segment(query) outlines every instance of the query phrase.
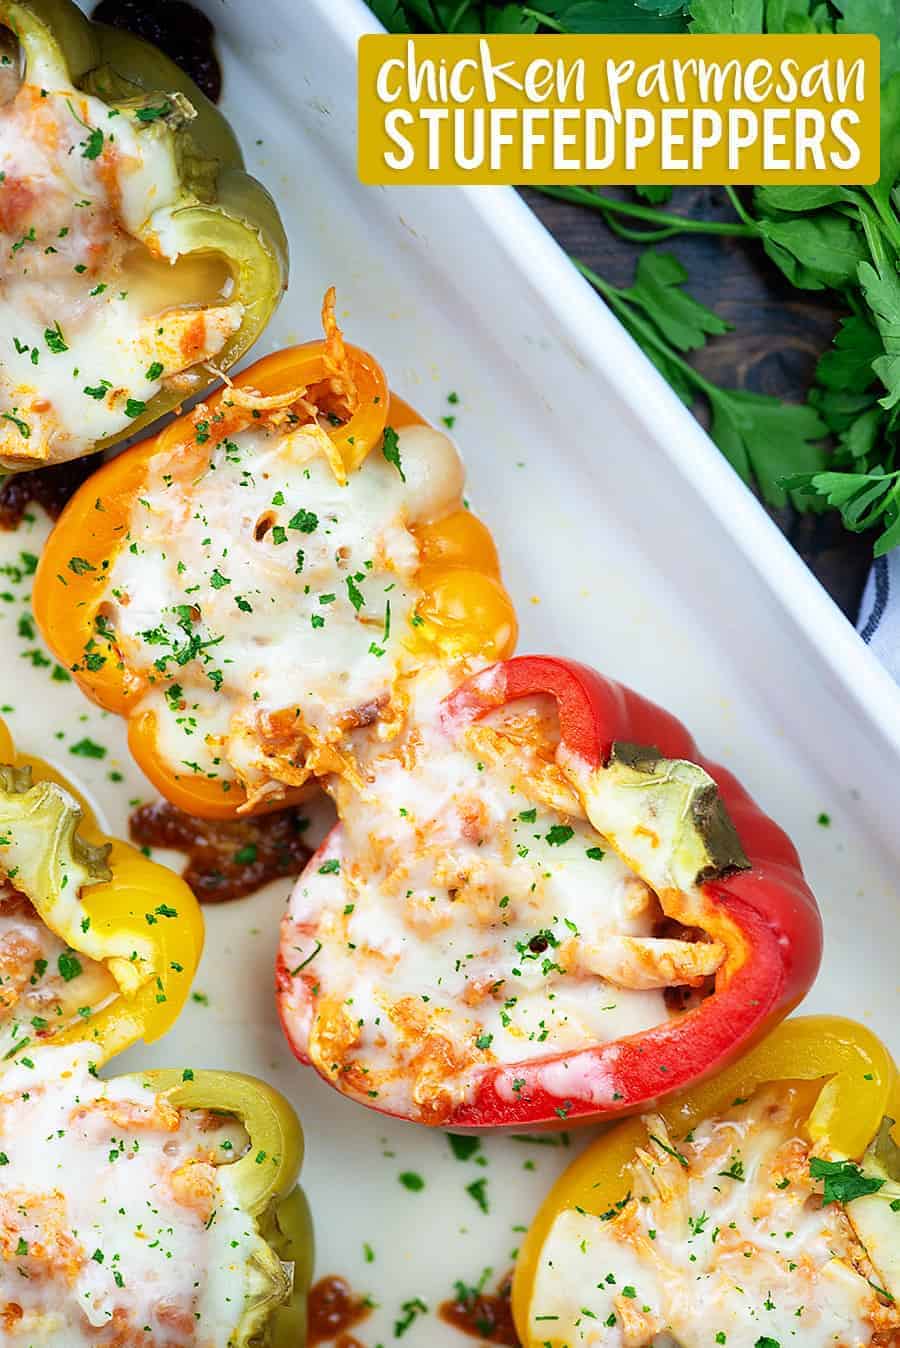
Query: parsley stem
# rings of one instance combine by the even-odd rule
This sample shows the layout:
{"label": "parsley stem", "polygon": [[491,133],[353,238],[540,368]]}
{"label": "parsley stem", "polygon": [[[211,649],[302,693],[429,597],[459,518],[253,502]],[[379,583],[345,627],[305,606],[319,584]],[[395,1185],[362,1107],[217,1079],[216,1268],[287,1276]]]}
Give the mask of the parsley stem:
{"label": "parsley stem", "polygon": [[[868,190],[866,194],[878,213],[880,224],[890,239],[895,251],[900,252],[900,223],[888,204],[883,199],[876,190]],[[861,215],[865,209],[860,202],[859,208]]]}
{"label": "parsley stem", "polygon": [[649,244],[663,242],[680,234],[680,228],[673,226],[643,229],[632,228],[621,223],[612,212],[602,211],[603,218],[606,225],[613,233],[627,241],[642,244]]}
{"label": "parsley stem", "polygon": [[457,25],[465,14],[471,8],[471,0],[460,0],[458,7],[449,20],[446,25],[446,30],[447,34],[452,34],[455,32]]}
{"label": "parsley stem", "polygon": [[745,209],[736,190],[730,184],[726,184],[725,189],[733,208],[741,221],[748,226],[754,235],[759,233],[757,224]]}
{"label": "parsley stem", "polygon": [[526,16],[534,19],[540,24],[560,34],[566,34],[570,31],[562,24],[548,15],[538,10],[528,7],[522,7],[522,14]]}
{"label": "parsley stem", "polygon": [[589,189],[577,186],[557,186],[541,185],[534,189],[545,195],[589,207],[605,214],[609,212],[630,217],[678,233],[708,234],[735,237],[755,237],[758,232],[755,225],[735,222],[695,220],[638,204],[604,196]]}
{"label": "parsley stem", "polygon": [[676,366],[688,381],[708,398],[713,401],[722,391],[708,381],[679,355],[656,331],[652,324],[635,311],[621,292],[577,259],[572,258],[573,263],[580,272],[599,292],[630,329],[639,336],[641,342],[653,347],[663,355],[667,361]]}
{"label": "parsley stem", "polygon": [[889,271],[891,267],[885,249],[885,243],[880,215],[873,212],[869,205],[860,203],[859,209],[859,215],[868,248],[877,269],[883,275]]}

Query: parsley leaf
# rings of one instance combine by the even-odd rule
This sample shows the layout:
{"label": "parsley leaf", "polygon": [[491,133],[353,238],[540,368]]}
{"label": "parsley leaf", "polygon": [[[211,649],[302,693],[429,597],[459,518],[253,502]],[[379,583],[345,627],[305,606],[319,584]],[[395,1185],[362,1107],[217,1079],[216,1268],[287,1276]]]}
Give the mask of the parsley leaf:
{"label": "parsley leaf", "polygon": [[406,483],[406,477],[402,467],[399,448],[399,441],[397,433],[392,426],[384,426],[382,452],[384,458],[396,468],[402,481]]}
{"label": "parsley leaf", "polygon": [[884,1179],[865,1175],[857,1164],[851,1161],[829,1161],[812,1156],[809,1163],[810,1176],[824,1181],[823,1196],[823,1205],[827,1206],[834,1202],[846,1204],[862,1196],[874,1193],[881,1189],[885,1183]]}
{"label": "parsley leaf", "polygon": [[[736,219],[704,219],[693,210],[663,209],[673,196],[668,186],[647,186],[616,194],[577,184],[544,187],[545,194],[596,211],[613,231],[644,246],[680,235],[711,234],[742,240],[748,248],[760,248],[797,290],[831,291],[846,312],[831,349],[821,356],[807,404],[798,405],[712,383],[682,357],[728,330],[726,322],[689,294],[684,265],[670,254],[643,249],[632,285],[621,289],[576,263],[686,406],[706,403],[712,438],[743,480],[756,483],[766,503],[779,508],[789,500],[799,510],[837,509],[847,530],[877,529],[876,556],[900,544],[900,267],[900,6],[896,0],[606,0],[535,0],[516,4],[503,0],[369,0],[370,7],[391,32],[477,33],[484,32],[762,34],[875,34],[881,42],[881,177],[875,185],[852,187],[826,184],[768,185],[754,190],[751,207],[733,188],[726,188]],[[395,430],[386,428],[382,453],[404,477]],[[100,399],[104,387],[85,391]]]}
{"label": "parsley leaf", "polygon": [[755,477],[765,500],[774,507],[784,505],[787,498],[781,479],[788,461],[792,464],[791,473],[814,473],[825,466],[825,451],[818,442],[827,434],[827,428],[812,406],[785,404],[773,397],[737,390],[717,390],[709,395],[713,413],[711,437],[746,482]]}
{"label": "parsley leaf", "polygon": [[894,0],[833,0],[835,7],[843,16],[837,20],[836,31],[840,34],[875,34],[881,41],[881,77],[883,83],[900,69],[900,13]]}
{"label": "parsley leaf", "polygon": [[103,151],[104,139],[103,132],[98,128],[93,128],[83,145],[82,152],[82,157],[91,160],[97,159]]}
{"label": "parsley leaf", "polygon": [[648,250],[639,257],[633,286],[620,293],[643,310],[655,323],[665,338],[681,351],[695,350],[705,345],[707,334],[722,334],[731,329],[731,325],[719,317],[682,288],[688,274],[683,265],[671,254]]}
{"label": "parsley leaf", "polygon": [[697,34],[763,33],[764,0],[692,0],[690,7],[692,18],[690,33]]}

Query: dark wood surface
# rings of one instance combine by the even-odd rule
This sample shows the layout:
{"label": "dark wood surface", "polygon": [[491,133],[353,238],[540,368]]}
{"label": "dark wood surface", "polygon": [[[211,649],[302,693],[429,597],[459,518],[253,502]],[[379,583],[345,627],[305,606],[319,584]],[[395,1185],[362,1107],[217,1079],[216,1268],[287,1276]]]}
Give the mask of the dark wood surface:
{"label": "dark wood surface", "polygon": [[[790,286],[753,241],[705,236],[679,236],[659,246],[676,255],[688,269],[691,292],[733,325],[733,331],[713,339],[691,359],[701,372],[719,384],[775,395],[795,402],[803,401],[819,355],[830,344],[840,312],[820,293],[799,292]],[[844,532],[836,513],[800,515],[788,507],[769,511],[788,538],[846,614],[854,621],[871,559],[871,540]],[[526,190],[523,196],[567,251],[616,285],[630,284],[640,246],[623,240],[610,232],[599,213]],[[728,202],[719,188],[701,188],[677,193],[673,204],[679,212],[700,218],[735,219]]]}

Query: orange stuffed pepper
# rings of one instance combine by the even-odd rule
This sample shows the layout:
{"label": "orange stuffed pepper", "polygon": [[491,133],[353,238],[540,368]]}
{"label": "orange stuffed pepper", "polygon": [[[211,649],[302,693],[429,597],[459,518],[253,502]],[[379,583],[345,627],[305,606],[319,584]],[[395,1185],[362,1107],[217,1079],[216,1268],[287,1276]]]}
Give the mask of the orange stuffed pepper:
{"label": "orange stuffed pepper", "polygon": [[298,798],[310,776],[351,769],[345,737],[361,725],[395,726],[404,715],[406,682],[422,664],[434,660],[460,667],[510,654],[517,634],[514,611],[500,580],[496,550],[486,527],[462,505],[464,471],[453,443],[389,393],[383,372],[371,355],[343,343],[329,291],[323,310],[326,338],[265,357],[208,401],[103,467],[72,499],[45,547],[34,590],[35,616],[49,644],[94,702],[129,719],[129,745],[139,765],[164,796],[191,814],[223,818],[280,807]]}

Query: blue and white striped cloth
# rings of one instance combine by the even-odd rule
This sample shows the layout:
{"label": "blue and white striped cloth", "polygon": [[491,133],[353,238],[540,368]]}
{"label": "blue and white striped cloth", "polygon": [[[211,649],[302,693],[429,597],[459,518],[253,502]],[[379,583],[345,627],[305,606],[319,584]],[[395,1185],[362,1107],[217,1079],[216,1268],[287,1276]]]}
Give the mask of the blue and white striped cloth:
{"label": "blue and white striped cloth", "polygon": [[863,594],[857,628],[862,638],[896,681],[900,682],[900,547],[875,560]]}

